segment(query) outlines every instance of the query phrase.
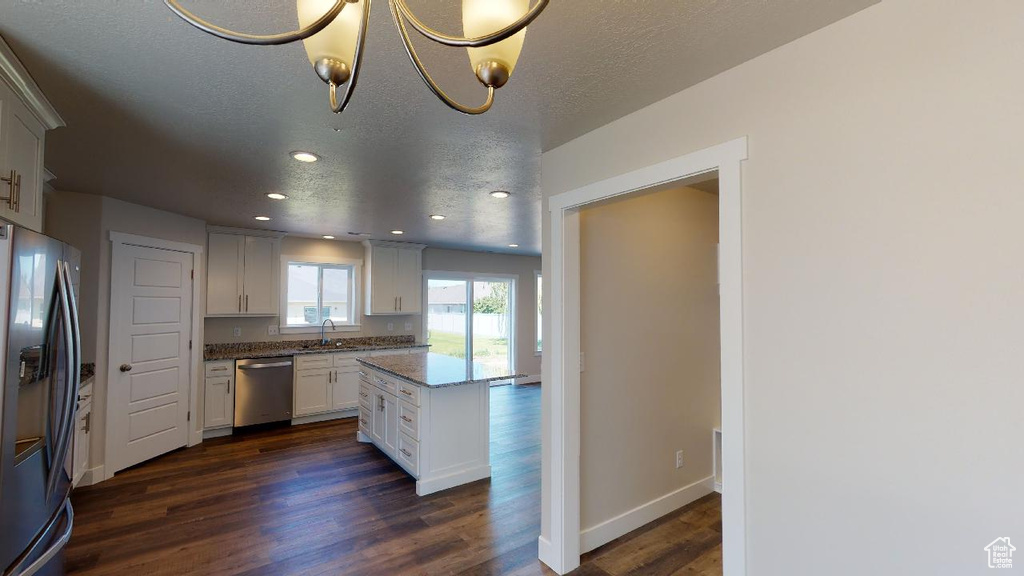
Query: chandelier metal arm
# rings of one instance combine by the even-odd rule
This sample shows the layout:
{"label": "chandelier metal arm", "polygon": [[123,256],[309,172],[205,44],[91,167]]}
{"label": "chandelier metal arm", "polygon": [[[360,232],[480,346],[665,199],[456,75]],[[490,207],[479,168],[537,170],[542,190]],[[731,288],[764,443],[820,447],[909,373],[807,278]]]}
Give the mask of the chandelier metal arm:
{"label": "chandelier metal arm", "polygon": [[178,16],[186,22],[202,31],[229,41],[250,45],[280,45],[306,39],[321,31],[333,22],[348,2],[344,0],[336,0],[335,4],[321,17],[307,26],[293,31],[283,33],[267,35],[259,35],[237,32],[220,27],[202,19],[187,10],[179,4],[178,0],[164,0],[165,5]]}
{"label": "chandelier metal arm", "polygon": [[489,85],[486,101],[479,107],[468,107],[457,102],[445,93],[434,81],[424,67],[414,48],[402,17],[403,13],[397,5],[402,0],[388,0],[395,23],[399,30],[407,53],[421,78],[431,91],[444,103],[456,111],[469,115],[476,115],[481,114],[489,110],[493,104],[495,88]]}
{"label": "chandelier metal arm", "polygon": [[408,7],[404,0],[390,0],[417,31],[429,39],[446,46],[474,48],[491,45],[506,39],[518,33],[535,20],[547,6],[550,0],[540,0],[517,21],[504,28],[488,35],[472,38],[448,35],[431,28],[416,17]]}
{"label": "chandelier metal arm", "polygon": [[333,82],[328,82],[330,91],[330,103],[332,111],[337,114],[342,112],[347,106],[357,83],[359,74],[361,68],[370,11],[371,11],[371,0],[365,0],[362,18],[357,39],[352,68],[351,77],[345,85],[345,89],[340,100],[337,97],[337,85]]}

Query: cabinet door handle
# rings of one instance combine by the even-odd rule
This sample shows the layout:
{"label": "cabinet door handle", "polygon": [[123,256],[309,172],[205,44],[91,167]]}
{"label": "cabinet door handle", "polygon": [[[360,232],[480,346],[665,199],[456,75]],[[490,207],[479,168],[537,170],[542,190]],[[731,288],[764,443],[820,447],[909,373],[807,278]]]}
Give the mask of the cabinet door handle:
{"label": "cabinet door handle", "polygon": [[231,394],[231,383],[230,379],[227,383],[227,387],[226,394]]}
{"label": "cabinet door handle", "polygon": [[404,310],[403,299],[404,298],[400,296],[399,299],[399,309],[400,311]]}
{"label": "cabinet door handle", "polygon": [[412,420],[406,416],[402,414],[401,419],[409,423],[412,423]]}
{"label": "cabinet door handle", "polygon": [[12,169],[9,176],[0,177],[0,181],[6,182],[8,185],[8,196],[4,197],[0,197],[0,200],[6,201],[9,209],[12,211],[17,211],[16,209],[18,204],[17,200],[16,189],[20,189],[20,180],[16,171],[17,170]]}
{"label": "cabinet door handle", "polygon": [[242,296],[243,295],[239,294],[238,299],[238,312],[241,312],[242,310]]}
{"label": "cabinet door handle", "polygon": [[247,293],[245,296],[245,311],[247,312],[249,307],[248,305],[249,299]]}
{"label": "cabinet door handle", "polygon": [[333,375],[331,371],[329,371],[328,374],[328,383],[332,383],[332,375]]}

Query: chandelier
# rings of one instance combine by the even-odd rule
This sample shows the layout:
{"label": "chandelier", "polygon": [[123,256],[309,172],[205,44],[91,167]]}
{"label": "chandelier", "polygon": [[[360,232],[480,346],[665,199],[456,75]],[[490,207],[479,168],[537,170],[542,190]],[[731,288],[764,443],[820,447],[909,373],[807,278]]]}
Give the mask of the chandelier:
{"label": "chandelier", "polygon": [[[465,37],[449,35],[430,28],[413,14],[404,0],[388,0],[392,16],[399,31],[408,56],[427,87],[444,103],[455,110],[470,115],[482,114],[492,107],[495,90],[506,84],[514,69],[525,39],[526,28],[548,6],[549,0],[538,0],[531,9],[529,0],[463,0],[462,12]],[[165,4],[178,16],[196,28],[223,39],[249,45],[281,45],[301,40],[315,72],[328,85],[331,110],[336,113],[342,112],[348,104],[358,79],[370,10],[371,0],[297,0],[299,28],[289,32],[266,35],[256,35],[232,31],[203,20],[181,6],[178,0],[164,0]],[[428,39],[446,46],[467,48],[472,68],[477,78],[488,90],[484,104],[474,107],[460,104],[444,92],[426,70],[412,43],[407,25]]]}

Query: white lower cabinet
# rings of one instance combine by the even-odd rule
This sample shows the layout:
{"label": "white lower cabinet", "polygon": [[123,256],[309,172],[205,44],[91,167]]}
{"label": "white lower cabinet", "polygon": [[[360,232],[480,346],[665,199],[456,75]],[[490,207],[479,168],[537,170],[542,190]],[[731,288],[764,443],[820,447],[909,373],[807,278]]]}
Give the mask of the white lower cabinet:
{"label": "white lower cabinet", "polygon": [[78,408],[74,438],[72,471],[73,485],[77,486],[89,467],[92,418],[92,405],[91,400],[81,404]]}
{"label": "white lower cabinet", "polygon": [[372,443],[415,478],[417,494],[421,496],[489,477],[491,472],[489,461],[489,384],[479,383],[437,388],[424,387],[364,366],[359,385],[360,418],[358,440]]}
{"label": "white lower cabinet", "polygon": [[293,413],[295,417],[317,414],[330,411],[332,406],[332,392],[331,379],[333,375],[333,369],[309,369],[295,371],[294,390],[294,408]]}
{"label": "white lower cabinet", "polygon": [[204,410],[203,429],[210,430],[233,426],[234,408],[234,360],[205,362]]}

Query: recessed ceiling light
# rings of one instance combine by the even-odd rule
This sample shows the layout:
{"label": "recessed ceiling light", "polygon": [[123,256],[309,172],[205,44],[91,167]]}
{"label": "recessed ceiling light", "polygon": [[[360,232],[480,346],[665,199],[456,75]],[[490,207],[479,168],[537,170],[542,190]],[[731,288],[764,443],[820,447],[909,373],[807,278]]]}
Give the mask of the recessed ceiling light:
{"label": "recessed ceiling light", "polygon": [[331,240],[335,239],[335,236],[331,235],[325,235],[321,238]]}
{"label": "recessed ceiling light", "polygon": [[497,190],[489,193],[492,197],[501,199],[508,198],[511,194],[506,191]]}
{"label": "recessed ceiling light", "polygon": [[443,215],[437,214],[433,214],[429,217],[433,220],[438,220],[436,221],[444,220],[446,217]]}
{"label": "recessed ceiling light", "polygon": [[513,244],[508,244],[508,247],[513,248],[518,248],[519,246],[518,244],[512,243]]}
{"label": "recessed ceiling light", "polygon": [[390,233],[394,235],[400,235],[404,234],[404,231],[400,230],[391,230]]}
{"label": "recessed ceiling light", "polygon": [[319,160],[319,156],[313,153],[304,151],[294,151],[290,153],[294,159],[301,162],[310,163],[315,162]]}
{"label": "recessed ceiling light", "polygon": [[288,198],[288,196],[283,194],[277,193],[268,193],[266,196],[271,199],[276,200],[283,200]]}
{"label": "recessed ceiling light", "polygon": [[267,221],[271,220],[271,218],[267,216],[254,216],[255,220],[262,221]]}

